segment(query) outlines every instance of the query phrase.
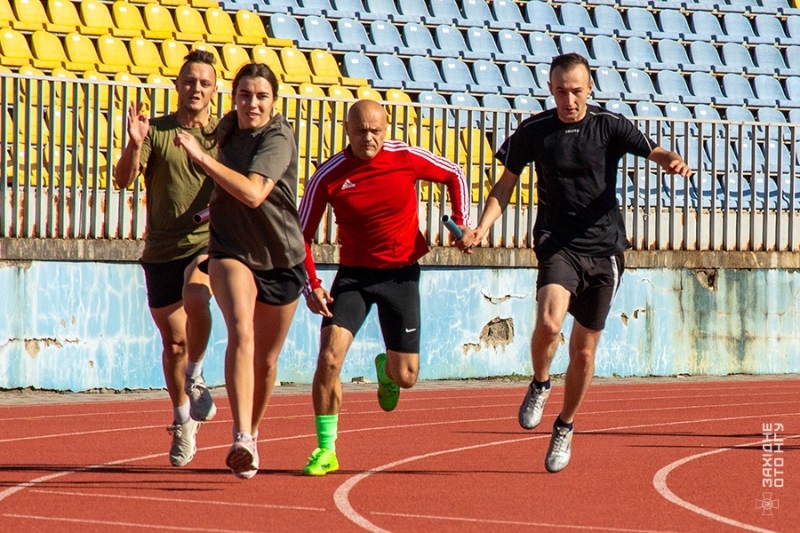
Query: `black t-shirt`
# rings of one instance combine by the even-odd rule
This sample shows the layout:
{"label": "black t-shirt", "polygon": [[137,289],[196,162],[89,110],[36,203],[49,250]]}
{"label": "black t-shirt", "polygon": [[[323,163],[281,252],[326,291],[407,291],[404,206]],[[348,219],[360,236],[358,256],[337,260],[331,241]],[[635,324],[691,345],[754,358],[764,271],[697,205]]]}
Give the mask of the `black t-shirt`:
{"label": "black t-shirt", "polygon": [[559,120],[556,109],[545,111],[523,121],[515,132],[505,140],[495,156],[509,171],[519,175],[528,163],[534,162],[537,175],[538,211],[534,229],[534,245],[537,257],[541,259],[563,248],[588,256],[612,256],[624,251],[629,245],[626,235],[624,221],[617,204],[616,187],[619,161],[627,152],[646,158],[657,145],[636,129],[633,123],[622,115],[589,104],[585,118],[577,123],[565,123]]}

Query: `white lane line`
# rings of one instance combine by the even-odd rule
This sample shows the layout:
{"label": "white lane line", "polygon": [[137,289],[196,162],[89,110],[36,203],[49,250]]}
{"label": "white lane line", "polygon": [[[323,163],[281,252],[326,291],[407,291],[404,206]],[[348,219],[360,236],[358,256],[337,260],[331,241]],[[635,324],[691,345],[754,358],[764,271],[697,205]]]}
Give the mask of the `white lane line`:
{"label": "white lane line", "polygon": [[[759,446],[763,443],[763,439],[758,441],[736,445],[732,447],[713,450],[685,457],[667,465],[658,471],[653,479],[653,486],[660,495],[672,503],[709,519],[746,530],[764,533],[775,533],[770,530],[747,524],[712,512],[698,506],[679,497],[668,487],[667,480],[670,473],[679,467],[694,460],[705,457],[725,452],[737,448],[755,446]],[[800,437],[800,435],[794,435],[783,439],[791,439]]]}
{"label": "white lane line", "polygon": [[666,530],[650,530],[622,528],[568,524],[548,523],[507,520],[502,520],[478,518],[454,517],[399,513],[377,512],[373,512],[370,514],[406,518],[413,518],[445,521],[466,522],[474,524],[513,525],[533,527],[559,528],[562,529],[574,529],[582,531],[604,531],[624,533],[679,533]]}
{"label": "white lane line", "polygon": [[149,501],[153,501],[171,503],[180,503],[237,507],[291,510],[322,512],[326,511],[325,508],[301,506],[296,506],[273,504],[263,504],[231,502],[210,500],[201,500],[177,498],[169,498],[138,496],[115,494],[86,493],[81,492],[35,489],[28,492],[53,495],[57,495],[98,498]]}
{"label": "white lane line", "polygon": [[[402,465],[412,462],[446,454],[463,452],[497,445],[514,444],[529,440],[546,438],[550,435],[536,435],[538,436],[503,440],[437,451],[415,456],[409,457],[379,466],[349,478],[337,488],[334,494],[334,502],[341,513],[348,519],[365,530],[377,533],[382,533],[386,531],[368,520],[354,509],[349,501],[349,493],[360,482],[374,474]],[[732,417],[710,418],[678,421],[669,423],[653,423],[611,427],[585,431],[581,433],[598,433],[628,429],[638,429],[642,428],[705,423],[715,421],[729,421],[758,418],[763,419],[765,414]],[[771,413],[767,416],[775,417],[784,416],[800,416],[800,413],[791,413],[777,414]]]}
{"label": "white lane line", "polygon": [[[84,519],[78,519],[66,517],[40,516],[7,513],[2,516],[13,518],[64,523],[76,523],[84,525],[92,524],[119,527],[133,527],[147,529],[157,529],[177,531],[196,531],[214,533],[243,533],[243,530],[239,529],[234,530],[202,528],[194,526],[188,527],[174,526],[170,526],[158,524],[149,524],[125,522]],[[257,532],[245,532],[248,533],[259,533]]]}

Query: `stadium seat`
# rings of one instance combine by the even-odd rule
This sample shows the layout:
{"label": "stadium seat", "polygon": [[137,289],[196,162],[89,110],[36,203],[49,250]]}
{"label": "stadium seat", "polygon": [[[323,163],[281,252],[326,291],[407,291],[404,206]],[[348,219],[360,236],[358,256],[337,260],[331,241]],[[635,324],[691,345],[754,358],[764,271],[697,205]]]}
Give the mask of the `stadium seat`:
{"label": "stadium seat", "polygon": [[130,68],[130,72],[136,75],[161,74],[165,76],[173,77],[178,74],[178,70],[173,68],[167,69],[162,60],[158,48],[152,40],[139,37],[130,40],[129,45],[130,57],[132,64]]}
{"label": "stadium seat", "polygon": [[443,95],[429,91],[422,91],[418,94],[417,101],[422,104],[421,115],[423,125],[429,125],[432,123],[441,123],[446,113],[449,124],[452,124],[452,110],[447,108],[429,107],[425,106],[448,106],[448,103]]}
{"label": "stadium seat", "polygon": [[484,26],[483,21],[477,20],[471,20],[463,16],[455,0],[429,0],[429,8],[432,16],[448,20],[450,24],[454,24],[458,27]]}
{"label": "stadium seat", "polygon": [[52,70],[51,75],[56,79],[53,83],[56,96],[56,107],[61,108],[64,101],[71,109],[76,103],[82,105],[85,101],[85,92],[83,86],[75,82],[78,78],[76,74],[61,67]]}
{"label": "stadium seat", "polygon": [[357,18],[357,19],[366,21],[375,20],[384,20],[386,19],[385,15],[378,13],[373,13],[367,10],[361,0],[333,0],[334,7],[337,11],[348,13],[348,16]]}
{"label": "stadium seat", "polygon": [[627,93],[627,90],[618,71],[607,67],[600,67],[595,70],[594,75],[595,84],[593,94],[594,97],[602,100],[617,99],[624,98]]}
{"label": "stadium seat", "polygon": [[764,169],[764,164],[765,160],[763,152],[759,144],[754,142],[750,139],[743,139],[741,142],[733,143],[733,145],[739,165],[743,173],[750,175],[754,173],[762,173]]}
{"label": "stadium seat", "polygon": [[799,44],[800,40],[788,36],[780,19],[774,15],[760,14],[755,16],[754,21],[755,30],[758,36],[763,39],[769,39],[770,42],[764,44],[775,44],[784,46],[791,44]]}
{"label": "stadium seat", "polygon": [[523,63],[519,62],[509,62],[504,65],[504,70],[506,85],[510,88],[516,91],[516,94],[537,94],[543,96],[547,93],[546,89],[540,88],[533,75],[529,67]]}
{"label": "stadium seat", "polygon": [[[20,67],[17,73],[25,77],[25,79],[20,81],[20,86],[19,101],[29,103],[33,106],[39,105],[40,97],[44,106],[49,106],[50,82],[42,79],[46,76],[43,71],[30,65],[25,65]],[[12,94],[12,78],[0,78],[0,90],[5,90],[8,94]],[[0,65],[0,73],[11,74],[13,71],[6,66]]]}
{"label": "stadium seat", "polygon": [[463,16],[467,20],[480,22],[482,27],[490,27],[493,29],[512,29],[516,27],[516,23],[510,23],[498,22],[485,0],[463,0],[462,4]]}
{"label": "stadium seat", "polygon": [[177,31],[185,38],[187,42],[193,42],[205,40],[208,30],[200,12],[193,7],[188,5],[176,7],[174,15]]}
{"label": "stadium seat", "polygon": [[530,31],[532,28],[525,20],[517,3],[511,0],[494,0],[491,4],[492,10],[494,14],[494,20],[498,23],[502,24],[502,29],[518,29],[522,31]]}
{"label": "stadium seat", "polygon": [[721,74],[730,73],[735,73],[739,74],[743,71],[741,67],[729,66],[724,63],[715,46],[709,42],[703,41],[697,41],[691,43],[689,47],[691,55],[692,64],[695,66],[696,70],[705,71],[710,71]]}
{"label": "stadium seat", "polygon": [[723,16],[723,25],[725,33],[728,37],[735,37],[738,43],[746,42],[750,44],[770,43],[774,43],[774,39],[767,37],[759,37],[755,32],[749,19],[740,13],[725,13]]}
{"label": "stadium seat", "polygon": [[543,92],[542,96],[547,96],[551,94],[548,83],[549,81],[550,67],[549,63],[538,63],[533,65],[532,72],[538,87],[542,88]]}
{"label": "stadium seat", "polygon": [[624,115],[627,117],[632,118],[635,116],[633,111],[629,104],[620,100],[611,99],[606,102],[604,107],[608,110],[617,113]]}
{"label": "stadium seat", "polygon": [[754,78],[754,91],[757,97],[761,99],[766,99],[774,101],[774,105],[781,107],[794,107],[798,106],[798,102],[791,101],[786,96],[779,80],[771,76],[765,75],[759,75]]}
{"label": "stadium seat", "polygon": [[500,128],[505,128],[507,118],[512,128],[516,126],[516,117],[511,113],[512,109],[511,104],[509,100],[500,95],[490,94],[486,94],[481,97],[481,106],[488,109],[484,115],[485,122],[487,130],[491,130],[496,122]]}
{"label": "stadium seat", "polygon": [[351,87],[355,87],[368,84],[368,80],[361,78],[356,78],[343,76],[336,59],[330,52],[324,50],[316,49],[309,53],[311,72],[319,79],[337,79],[339,84]]}
{"label": "stadium seat", "polygon": [[[405,127],[407,124],[413,126],[417,125],[417,114],[416,110],[412,105],[413,101],[410,95],[404,91],[397,89],[388,89],[385,93],[384,99],[388,103],[387,108],[387,112],[390,118],[391,122],[397,122]],[[396,105],[398,104],[407,104],[405,105]]]}
{"label": "stadium seat", "polygon": [[51,20],[48,16],[43,4],[38,0],[18,0],[11,3],[15,16],[7,19],[11,27],[17,30],[27,33],[42,29],[52,33],[60,34],[64,34],[77,29],[68,25],[61,21]]}
{"label": "stadium seat", "polygon": [[760,44],[755,46],[754,52],[755,64],[761,68],[783,77],[789,77],[800,76],[800,69],[790,68],[786,63],[780,49],[774,45]]}
{"label": "stadium seat", "polygon": [[85,0],[80,2],[80,15],[83,25],[81,29],[81,35],[102,36],[112,32],[123,33],[116,28],[107,4],[96,0]]}
{"label": "stadium seat", "polygon": [[514,97],[513,102],[513,109],[517,111],[528,111],[533,114],[543,111],[542,107],[540,103],[537,99],[527,96],[523,95],[519,95]]}
{"label": "stadium seat", "polygon": [[376,90],[368,86],[359,86],[356,90],[356,95],[358,99],[372,100],[380,102],[384,100],[383,96]]}
{"label": "stadium seat", "polygon": [[326,94],[322,87],[312,83],[304,82],[299,85],[297,89],[297,94],[302,97],[300,100],[302,117],[303,121],[307,118],[318,124],[323,123],[323,117],[327,120],[330,115],[330,108],[326,99]]}
{"label": "stadium seat", "polygon": [[222,68],[233,76],[225,76],[232,79],[238,71],[242,65],[252,62],[250,56],[247,50],[243,47],[234,43],[225,43],[221,48],[220,56],[222,61]]}
{"label": "stadium seat", "polygon": [[671,39],[662,39],[657,43],[657,48],[660,64],[651,67],[658,70],[680,70],[685,72],[700,71],[709,71],[710,65],[708,64],[694,63],[689,57],[686,49],[682,43]]}
{"label": "stadium seat", "polygon": [[468,92],[487,93],[493,93],[497,91],[495,86],[487,86],[479,85],[474,79],[467,63],[457,59],[451,58],[446,58],[442,60],[440,67],[442,72],[442,76],[445,81],[449,83],[460,84],[467,87]]}
{"label": "stadium seat", "polygon": [[349,77],[367,79],[372,86],[378,88],[388,88],[395,87],[396,83],[385,82],[379,77],[370,58],[366,55],[354,52],[349,52],[344,55],[342,63],[344,73]]}
{"label": "stadium seat", "polygon": [[595,22],[598,29],[602,30],[602,34],[607,35],[613,35],[624,38],[629,38],[635,36],[640,37],[646,37],[646,35],[637,36],[636,33],[629,30],[623,19],[620,11],[610,5],[597,5],[594,9]]}
{"label": "stadium seat", "polygon": [[562,23],[566,26],[570,28],[572,32],[590,36],[604,34],[605,30],[597,28],[591,18],[590,14],[583,5],[574,3],[564,3],[560,5],[560,14]]}
{"label": "stadium seat", "polygon": [[726,97],[731,101],[731,105],[763,106],[774,105],[773,101],[765,99],[758,99],[755,94],[748,78],[739,74],[725,74],[722,79],[722,84]]}
{"label": "stadium seat", "polygon": [[[112,28],[112,35],[121,38],[131,38],[145,36],[146,28],[140,11],[137,6],[125,0],[115,0],[111,6],[111,11],[114,28]],[[148,38],[157,38],[157,36],[148,34]]]}
{"label": "stadium seat", "polygon": [[56,35],[45,30],[36,30],[31,36],[31,51],[33,58],[33,66],[40,69],[50,70],[57,67],[63,67],[73,71],[83,71],[93,69],[95,64],[86,62],[78,63],[72,62],[68,59],[60,38]]}
{"label": "stadium seat", "polygon": [[[778,139],[782,134],[784,139],[790,138],[792,129],[788,126],[781,127],[780,125],[787,123],[787,117],[780,110],[770,107],[763,107],[758,109],[757,114],[759,125],[759,134],[756,139],[763,139],[766,135],[771,139]],[[770,126],[768,136],[765,131],[767,124]]]}
{"label": "stadium seat", "polygon": [[696,97],[691,93],[684,77],[680,74],[676,72],[667,70],[663,70],[658,72],[656,76],[660,95],[668,95],[677,96],[682,103],[689,104],[704,103],[706,100],[702,97]]}
{"label": "stadium seat", "polygon": [[393,53],[389,47],[385,47],[373,44],[361,22],[351,18],[342,18],[336,21],[336,27],[338,38],[338,42],[342,43],[343,47],[349,47],[355,50],[363,50],[369,53]]}
{"label": "stadium seat", "polygon": [[275,50],[264,45],[257,45],[250,50],[250,55],[253,62],[266,64],[271,69],[278,79],[280,84],[285,76],[286,75],[279,57]]}
{"label": "stadium seat", "polygon": [[492,87],[496,87],[496,92],[508,94],[528,94],[528,90],[524,89],[512,88],[507,85],[499,66],[495,63],[485,60],[477,60],[472,66],[473,76],[476,82],[479,86]]}
{"label": "stadium seat", "polygon": [[419,20],[414,16],[401,14],[398,10],[396,4],[393,0],[365,0],[365,7],[367,12],[378,15],[381,15],[380,20],[386,21],[390,20],[399,23],[411,22]]}
{"label": "stadium seat", "polygon": [[782,140],[768,139],[766,142],[766,148],[764,152],[765,156],[765,167],[773,177],[782,174],[788,174],[792,165],[792,157],[788,147]]}
{"label": "stadium seat", "polygon": [[693,32],[690,26],[686,15],[680,10],[663,9],[659,11],[659,21],[661,30],[665,33],[671,35],[673,39],[679,39],[682,41],[690,41],[707,39],[709,36],[699,35]]}
{"label": "stadium seat", "polygon": [[559,40],[559,49],[561,54],[572,53],[577,53],[588,59],[591,65],[593,59],[590,54],[583,39],[576,35],[571,33],[565,33],[560,35]]}
{"label": "stadium seat", "polygon": [[649,102],[644,101],[640,101],[635,104],[635,111],[636,116],[641,117],[655,117],[659,118],[663,117],[663,113],[660,108],[656,105]]}
{"label": "stadium seat", "polygon": [[306,80],[319,85],[330,85],[340,83],[340,78],[333,76],[318,76],[313,74],[308,61],[304,53],[298,49],[292,48],[282,48],[280,51],[280,58],[286,75],[284,80],[288,83],[301,83]]}
{"label": "stadium seat", "polygon": [[520,58],[513,54],[503,54],[498,48],[493,36],[488,30],[481,28],[470,28],[466,30],[466,42],[471,52],[482,55],[479,59],[505,61],[517,60]]}
{"label": "stadium seat", "polygon": [[723,93],[719,83],[715,77],[707,72],[694,72],[689,75],[692,94],[697,97],[701,97],[708,101],[712,102],[717,105],[738,105],[742,102],[737,98],[727,98]]}
{"label": "stadium seat", "polygon": [[476,97],[467,93],[454,93],[450,95],[450,103],[453,107],[453,112],[455,119],[455,123],[459,128],[474,127],[479,127],[482,117],[479,110],[480,104]]}
{"label": "stadium seat", "polygon": [[204,11],[204,17],[208,31],[206,40],[212,43],[216,43],[223,44],[229,42],[236,42],[240,44],[257,44],[250,41],[250,39],[244,39],[238,35],[232,20],[227,12],[219,8],[210,7]]}
{"label": "stadium seat", "polygon": [[136,74],[140,74],[134,66],[127,47],[122,40],[112,35],[108,35],[98,39],[97,44],[98,54],[101,60],[98,70],[106,73],[128,71]]}
{"label": "stadium seat", "polygon": [[419,55],[424,56],[428,54],[428,49],[424,47],[420,47],[414,42],[407,44],[403,41],[397,28],[393,24],[383,21],[372,21],[370,24],[370,33],[373,44],[390,49],[402,56],[412,56]]}
{"label": "stadium seat", "polygon": [[800,78],[796,77],[791,77],[784,80],[786,92],[787,97],[794,102],[800,102]]}
{"label": "stadium seat", "polygon": [[142,102],[149,107],[149,100],[148,96],[141,86],[142,82],[140,78],[128,72],[120,72],[113,75],[114,81],[118,83],[115,87],[114,98],[114,106],[124,112],[127,112],[128,105],[133,102]]}
{"label": "stadium seat", "polygon": [[[81,33],[89,34],[88,28],[85,28],[81,20],[75,5],[71,0],[47,0],[47,16],[50,22],[58,21],[58,24],[70,28],[65,32],[60,33],[68,33],[76,30]],[[0,13],[0,18],[2,18],[2,13]]]}
{"label": "stadium seat", "polygon": [[661,69],[678,70],[680,67],[678,63],[667,64],[662,62],[658,57],[652,44],[648,41],[642,38],[633,36],[624,40],[624,49],[627,60],[636,63],[643,68],[656,70]]}
{"label": "stadium seat", "polygon": [[416,82],[411,78],[405,65],[402,59],[397,56],[386,54],[379,54],[375,60],[375,67],[379,77],[388,86],[396,88],[400,86],[404,89],[409,90],[428,90],[431,84],[420,82]]}
{"label": "stadium seat", "polygon": [[539,31],[535,31],[530,33],[528,37],[530,50],[532,55],[529,61],[538,62],[544,62],[549,63],[553,58],[560,54],[560,52],[552,36],[548,34]]}
{"label": "stadium seat", "polygon": [[669,94],[665,95],[660,95],[654,86],[650,75],[641,69],[631,68],[624,72],[625,85],[627,88],[624,98],[637,101],[644,100],[652,100],[664,102],[669,101],[678,102],[678,96]]}
{"label": "stadium seat", "polygon": [[685,106],[679,103],[672,102],[665,105],[664,114],[666,118],[673,119],[669,125],[671,131],[675,131],[675,134],[682,137],[686,135],[687,125],[691,134],[695,135],[697,131],[697,127],[695,123],[694,118],[690,110]]}
{"label": "stadium seat", "polygon": [[290,16],[276,13],[270,16],[270,28],[272,28],[273,20],[276,25],[274,36],[292,40],[301,48],[331,49],[337,51],[357,51],[363,48],[361,44],[341,43],[335,34],[333,27],[327,19],[316,15],[306,16],[303,20],[303,28],[301,32],[298,20]]}
{"label": "stadium seat", "polygon": [[672,38],[674,36],[661,31],[657,24],[652,12],[641,7],[632,7],[626,11],[627,24],[628,28],[638,36],[646,36],[652,39]]}
{"label": "stadium seat", "polygon": [[773,74],[775,70],[767,67],[758,67],[754,64],[753,59],[748,49],[741,44],[737,43],[725,43],[722,47],[722,58],[726,66],[735,68],[739,72],[743,72],[750,75],[767,74]]}
{"label": "stadium seat", "polygon": [[331,119],[342,123],[346,118],[346,114],[349,107],[356,99],[356,97],[351,89],[338,85],[330,85],[327,89],[327,94],[330,99],[329,103],[331,110]]}
{"label": "stadium seat", "polygon": [[233,73],[227,71],[224,63],[217,47],[204,41],[196,41],[190,45],[190,50],[203,50],[209,52],[214,56],[215,66],[218,78],[222,77],[224,79],[232,79]]}
{"label": "stadium seat", "polygon": [[0,29],[0,64],[19,67],[33,63],[33,54],[24,35],[15,29],[9,27]]}
{"label": "stadium seat", "polygon": [[458,28],[454,26],[438,25],[434,31],[435,41],[439,49],[447,53],[448,57],[461,57],[473,60],[485,57],[483,53],[473,52],[469,49],[463,36]]}
{"label": "stadium seat", "polygon": [[701,122],[699,130],[700,130],[705,138],[712,137],[724,136],[724,127],[720,122],[721,118],[717,110],[709,105],[705,104],[699,104],[694,107],[693,112],[696,119]]}
{"label": "stadium seat", "polygon": [[754,130],[755,119],[750,109],[743,106],[729,106],[725,108],[725,119],[731,122],[730,129],[731,140],[739,137],[741,128],[741,136],[751,138],[755,137]]}
{"label": "stadium seat", "polygon": [[572,29],[562,24],[559,20],[554,9],[549,3],[540,1],[529,1],[524,3],[525,7],[525,16],[529,24],[533,25],[535,31],[544,31],[551,32],[555,34],[572,31]]}
{"label": "stadium seat", "polygon": [[532,60],[533,56],[528,48],[524,38],[520,32],[507,29],[501,29],[497,35],[497,42],[500,52],[506,57],[514,57],[513,61],[523,61]]}
{"label": "stadium seat", "polygon": [[[235,14],[235,21],[236,40],[237,44],[246,45],[255,45],[262,44],[266,41],[270,41],[263,22],[258,13],[247,9],[238,9]],[[278,46],[290,46],[290,43],[269,43]]]}
{"label": "stadium seat", "polygon": [[[156,3],[142,5],[142,11],[141,15],[144,23],[144,34],[148,39],[161,40],[169,38],[176,38],[177,31],[171,14],[168,9]],[[184,40],[183,35],[179,39]]]}
{"label": "stadium seat", "polygon": [[397,5],[398,9],[401,14],[407,17],[412,17],[416,20],[430,25],[434,25],[447,22],[443,19],[441,21],[431,21],[432,16],[424,0],[398,0]]}
{"label": "stadium seat", "polygon": [[405,23],[402,30],[404,42],[406,46],[411,46],[413,42],[414,47],[427,50],[425,54],[418,55],[429,55],[433,57],[450,57],[449,52],[439,49],[433,38],[429,29],[421,24],[415,22]]}
{"label": "stadium seat", "polygon": [[618,69],[625,69],[638,66],[642,64],[641,60],[630,61],[624,56],[620,44],[614,39],[605,35],[597,35],[591,39],[591,52],[594,65]]}
{"label": "stadium seat", "polygon": [[467,90],[465,86],[458,84],[449,84],[444,81],[437,65],[432,59],[422,56],[412,56],[409,60],[409,74],[415,82],[429,84],[429,90],[435,90],[447,92],[455,92]]}

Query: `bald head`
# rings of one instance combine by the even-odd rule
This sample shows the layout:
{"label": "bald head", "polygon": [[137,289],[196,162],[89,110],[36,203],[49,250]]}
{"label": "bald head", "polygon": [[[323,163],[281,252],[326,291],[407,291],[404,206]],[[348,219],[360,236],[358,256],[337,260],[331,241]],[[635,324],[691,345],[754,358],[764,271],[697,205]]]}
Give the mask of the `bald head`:
{"label": "bald head", "polygon": [[350,108],[345,125],[345,130],[349,139],[352,154],[359,159],[370,160],[380,152],[386,135],[387,123],[387,116],[383,107],[377,102],[370,100],[359,100]]}

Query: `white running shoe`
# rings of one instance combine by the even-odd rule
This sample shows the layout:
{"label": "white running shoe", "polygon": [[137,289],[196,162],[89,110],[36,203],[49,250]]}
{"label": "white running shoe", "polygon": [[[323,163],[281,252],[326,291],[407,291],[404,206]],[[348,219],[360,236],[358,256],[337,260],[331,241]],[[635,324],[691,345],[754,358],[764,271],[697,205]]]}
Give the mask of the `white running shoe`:
{"label": "white running shoe", "polygon": [[519,409],[518,416],[518,420],[521,427],[525,429],[532,429],[538,426],[542,418],[544,406],[550,394],[550,388],[536,388],[532,380],[529,386],[524,399]]}
{"label": "white running shoe", "polygon": [[554,426],[552,435],[545,461],[545,467],[548,472],[556,473],[564,469],[569,463],[571,455],[571,445],[573,434],[573,429],[558,426]]}
{"label": "white running shoe", "polygon": [[186,378],[185,387],[184,389],[189,398],[190,404],[190,415],[193,420],[200,421],[210,421],[215,415],[217,410],[210,393],[206,385],[202,376],[195,379]]}
{"label": "white running shoe", "polygon": [[255,476],[259,467],[259,461],[256,437],[250,435],[245,433],[237,433],[235,440],[228,453],[226,460],[226,464],[236,476],[242,479],[249,479]]}
{"label": "white running shoe", "polygon": [[200,423],[191,419],[182,425],[173,421],[173,425],[167,428],[167,432],[172,435],[172,443],[169,454],[170,463],[174,466],[181,467],[186,465],[192,460],[196,450],[196,434],[200,427]]}

